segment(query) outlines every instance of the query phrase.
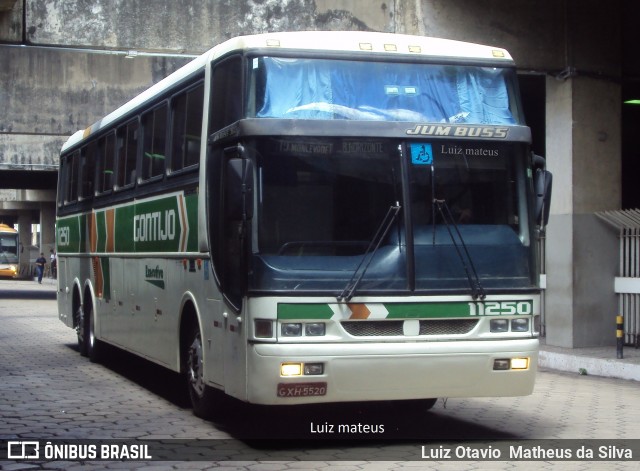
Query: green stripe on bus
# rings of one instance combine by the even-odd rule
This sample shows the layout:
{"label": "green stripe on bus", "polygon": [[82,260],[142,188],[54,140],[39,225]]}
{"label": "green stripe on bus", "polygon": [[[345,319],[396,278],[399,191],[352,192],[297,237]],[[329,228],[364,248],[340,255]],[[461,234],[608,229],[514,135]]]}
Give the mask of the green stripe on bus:
{"label": "green stripe on bus", "polygon": [[198,243],[198,229],[197,225],[198,219],[198,198],[196,193],[185,195],[185,201],[187,217],[189,229],[187,241],[187,251],[197,251]]}
{"label": "green stripe on bus", "polygon": [[277,315],[278,319],[330,319],[334,314],[329,305],[325,304],[283,303],[282,303],[277,306]]}
{"label": "green stripe on bus", "polygon": [[[125,253],[198,251],[198,198],[196,192],[187,195],[177,194],[124,204],[113,208],[113,248],[107,243],[111,235],[107,223],[106,210],[98,210],[94,212],[95,224],[95,252],[100,253],[115,251]],[[92,229],[86,225],[90,219],[87,214],[82,214],[58,219],[56,232],[58,253],[80,253],[90,251],[89,236]]]}
{"label": "green stripe on bus", "polygon": [[58,220],[56,224],[56,243],[58,253],[79,252],[85,250],[86,234],[85,235],[86,221],[86,215],[81,215],[79,216],[74,216]]}
{"label": "green stripe on bus", "polygon": [[449,318],[466,317],[470,316],[470,311],[468,303],[454,302],[436,302],[432,303],[402,303],[384,304],[389,313],[387,319],[405,319],[418,318],[422,319],[431,318]]}

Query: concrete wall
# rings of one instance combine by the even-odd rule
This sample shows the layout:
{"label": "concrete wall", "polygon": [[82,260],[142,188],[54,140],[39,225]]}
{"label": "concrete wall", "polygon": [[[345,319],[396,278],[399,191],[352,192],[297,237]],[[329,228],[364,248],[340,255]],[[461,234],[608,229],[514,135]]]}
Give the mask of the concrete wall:
{"label": "concrete wall", "polygon": [[123,55],[108,55],[64,49],[32,47],[25,48],[6,46],[0,48],[0,62],[9,66],[0,68],[0,129],[0,164],[13,167],[20,165],[57,165],[59,149],[70,134],[89,125],[186,62],[182,60],[153,57],[143,57],[133,60],[125,59]]}
{"label": "concrete wall", "polygon": [[395,2],[372,2],[368,0],[250,0],[237,1],[223,0],[204,1],[200,0],[96,0],[34,1],[28,0],[26,11],[26,40],[35,44],[47,44],[164,51],[201,53],[218,43],[235,36],[260,32],[311,29],[355,29],[390,30],[394,16]]}

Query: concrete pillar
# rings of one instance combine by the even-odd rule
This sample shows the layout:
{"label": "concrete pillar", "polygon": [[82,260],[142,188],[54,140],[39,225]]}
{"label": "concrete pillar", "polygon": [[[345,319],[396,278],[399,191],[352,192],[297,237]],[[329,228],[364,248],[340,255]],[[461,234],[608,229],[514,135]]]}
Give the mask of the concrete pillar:
{"label": "concrete pillar", "polygon": [[24,211],[19,213],[18,218],[20,249],[20,269],[19,271],[20,277],[31,277],[31,265],[30,261],[31,257],[32,235],[31,225],[32,223],[31,212]]}
{"label": "concrete pillar", "polygon": [[620,182],[621,168],[620,143],[621,116],[620,112],[621,98],[620,86],[610,81],[575,76],[564,81],[547,78],[547,163],[554,176],[554,181],[550,223],[547,230],[547,274],[546,315],[547,344],[572,348],[615,344],[615,320],[617,301],[613,289],[613,283],[618,263],[618,240],[614,233],[595,217],[595,211],[619,209],[621,196]]}
{"label": "concrete pillar", "polygon": [[48,203],[42,203],[40,211],[40,247],[42,253],[43,251],[48,258],[49,250],[55,248],[55,205]]}

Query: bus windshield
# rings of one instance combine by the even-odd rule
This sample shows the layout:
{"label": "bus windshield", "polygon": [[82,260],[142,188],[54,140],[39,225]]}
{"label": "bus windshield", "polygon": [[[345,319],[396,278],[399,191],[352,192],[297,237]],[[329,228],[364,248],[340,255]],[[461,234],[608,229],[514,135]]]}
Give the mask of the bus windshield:
{"label": "bus windshield", "polygon": [[6,234],[8,233],[0,233],[0,263],[18,263],[18,234],[16,233]]}
{"label": "bus windshield", "polygon": [[[514,143],[443,141],[429,144],[386,139],[264,137],[255,139],[247,146],[257,163],[257,226],[255,230],[250,288],[257,291],[341,291],[366,256],[372,258],[358,288],[362,292],[417,290],[428,292],[456,290],[466,292],[470,283],[464,266],[472,264],[486,289],[527,288],[534,286],[534,264],[531,229],[528,214],[528,196],[524,147]],[[372,254],[370,243],[393,205],[402,208],[377,250]],[[461,260],[462,243],[467,247],[469,258]],[[413,256],[413,263],[408,263],[407,256]]]}
{"label": "bus windshield", "polygon": [[298,119],[327,119],[430,122],[503,125],[520,123],[513,87],[516,73],[511,69],[491,67],[345,60],[262,57],[252,59],[249,84],[251,88],[247,117]]}

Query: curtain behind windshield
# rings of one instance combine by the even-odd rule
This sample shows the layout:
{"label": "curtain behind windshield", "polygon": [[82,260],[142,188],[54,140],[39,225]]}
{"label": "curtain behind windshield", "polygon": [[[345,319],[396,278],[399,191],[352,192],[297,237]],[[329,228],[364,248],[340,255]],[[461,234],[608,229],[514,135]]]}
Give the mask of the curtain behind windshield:
{"label": "curtain behind windshield", "polygon": [[509,96],[507,86],[507,70],[486,67],[475,67],[306,59],[266,58],[254,61],[254,73],[258,74],[256,80],[256,117],[265,118],[332,119],[414,121],[484,124],[511,124],[516,123],[509,107]]}

